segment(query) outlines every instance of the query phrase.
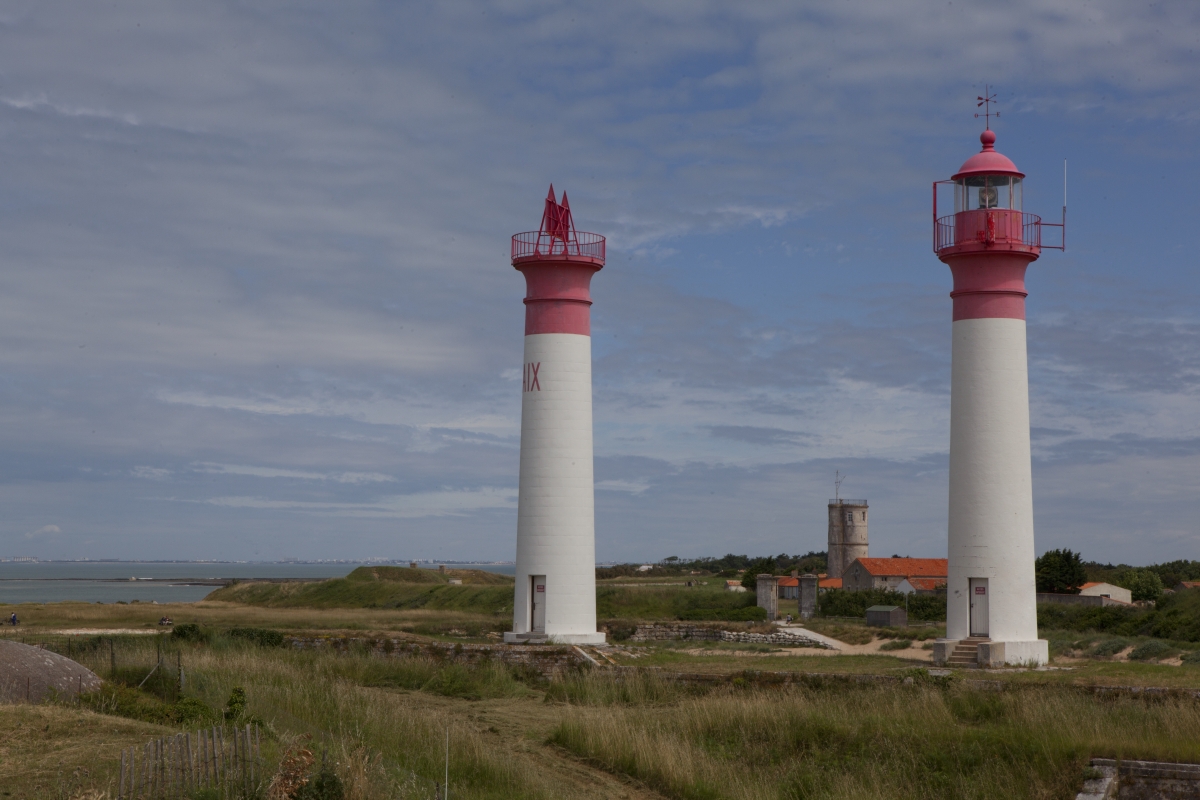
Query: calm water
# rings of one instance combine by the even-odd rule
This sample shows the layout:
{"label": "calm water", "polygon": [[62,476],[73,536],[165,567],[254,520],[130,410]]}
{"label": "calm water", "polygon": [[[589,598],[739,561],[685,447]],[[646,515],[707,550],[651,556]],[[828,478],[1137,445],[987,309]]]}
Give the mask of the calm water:
{"label": "calm water", "polygon": [[[291,563],[176,562],[168,563],[138,562],[49,562],[27,563],[0,562],[0,604],[37,603],[72,601],[113,603],[118,601],[167,602],[195,602],[220,587],[210,585],[192,586],[181,583],[150,581],[145,579],[179,579],[325,578],[342,577],[363,563],[317,564]],[[466,567],[511,575],[515,573],[514,565],[470,565],[446,564],[450,568]]]}

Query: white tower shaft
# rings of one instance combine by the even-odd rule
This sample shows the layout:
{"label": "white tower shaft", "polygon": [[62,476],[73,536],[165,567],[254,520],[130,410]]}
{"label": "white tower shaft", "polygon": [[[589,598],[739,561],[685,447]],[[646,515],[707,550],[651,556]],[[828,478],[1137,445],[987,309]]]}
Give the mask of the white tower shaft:
{"label": "white tower shaft", "polygon": [[[1033,562],[1034,544],[1026,339],[1026,324],[1023,319],[1001,318],[959,319],[953,323],[949,507],[947,639],[965,639],[972,635],[985,636],[995,641],[1034,643],[1038,640]],[[1034,654],[1021,654],[1021,662]]]}
{"label": "white tower shaft", "polygon": [[567,333],[542,333],[525,337],[514,625],[514,634],[543,634],[550,640],[571,643],[598,643],[605,640],[596,628],[592,401],[590,336]]}

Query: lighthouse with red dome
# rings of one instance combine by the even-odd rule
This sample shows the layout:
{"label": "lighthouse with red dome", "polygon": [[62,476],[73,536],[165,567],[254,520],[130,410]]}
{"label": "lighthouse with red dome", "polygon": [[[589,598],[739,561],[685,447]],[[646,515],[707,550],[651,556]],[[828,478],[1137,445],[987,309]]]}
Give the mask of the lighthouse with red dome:
{"label": "lighthouse with red dome", "polygon": [[605,264],[605,237],[576,231],[565,191],[559,203],[551,185],[539,231],[516,234],[512,239],[511,262],[524,275],[527,284],[525,323],[515,596],[513,630],[503,636],[506,642],[557,642],[573,644],[600,644],[606,637],[596,627],[593,448],[590,320],[590,281]]}
{"label": "lighthouse with red dome", "polygon": [[[954,665],[1045,664],[1048,660],[1047,641],[1038,639],[1025,309],[1027,267],[1041,255],[1042,219],[1022,211],[1022,172],[994,147],[997,135],[989,128],[981,134],[982,151],[968,159],[951,179],[934,184],[934,251],[950,268],[953,279],[953,320],[948,540],[947,635],[935,644],[935,661]],[[938,184],[953,186],[954,214],[937,218]]]}

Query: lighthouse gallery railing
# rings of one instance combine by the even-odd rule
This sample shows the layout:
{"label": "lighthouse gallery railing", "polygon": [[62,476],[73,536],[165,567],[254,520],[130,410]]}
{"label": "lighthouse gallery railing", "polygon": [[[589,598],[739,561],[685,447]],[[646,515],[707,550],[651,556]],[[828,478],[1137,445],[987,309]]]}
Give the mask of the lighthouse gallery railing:
{"label": "lighthouse gallery railing", "polygon": [[512,237],[512,246],[511,255],[513,259],[535,257],[555,257],[570,256],[605,260],[605,237],[595,233],[579,232],[568,239],[537,231],[531,231],[517,234]]}
{"label": "lighthouse gallery railing", "polygon": [[950,247],[974,243],[987,245],[998,244],[1016,244],[1040,248],[1042,222],[1040,216],[1034,214],[1005,209],[978,209],[945,216],[936,220],[934,250],[938,251]]}

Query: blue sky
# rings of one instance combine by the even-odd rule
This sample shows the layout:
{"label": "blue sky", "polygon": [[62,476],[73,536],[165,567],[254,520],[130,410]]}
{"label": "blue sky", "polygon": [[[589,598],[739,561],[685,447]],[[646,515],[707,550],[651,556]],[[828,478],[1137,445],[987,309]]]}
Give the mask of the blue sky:
{"label": "blue sky", "polygon": [[579,227],[609,236],[609,263],[593,283],[598,558],[608,559],[822,550],[834,470],[849,473],[842,492],[871,500],[873,554],[944,554],[949,417],[950,274],[930,251],[929,189],[979,148],[974,99],[989,82],[999,95],[998,147],[1027,173],[1025,210],[1058,217],[1063,158],[1070,163],[1069,250],[1047,253],[1030,269],[1029,328],[1037,548],[1072,547],[1090,558],[1137,563],[1200,556],[1200,279],[1194,266],[1200,75],[1200,6],[1189,2],[835,3],[510,3],[137,4],[7,3],[0,18],[0,555],[144,558],[513,558],[524,284],[507,262],[509,236],[537,226],[547,183],[568,191]]}

